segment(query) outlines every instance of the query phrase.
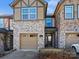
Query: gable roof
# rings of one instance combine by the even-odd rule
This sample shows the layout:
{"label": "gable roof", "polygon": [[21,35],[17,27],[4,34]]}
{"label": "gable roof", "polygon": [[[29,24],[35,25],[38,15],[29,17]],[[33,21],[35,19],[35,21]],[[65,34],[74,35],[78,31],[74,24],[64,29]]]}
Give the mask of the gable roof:
{"label": "gable roof", "polygon": [[58,10],[62,4],[63,3],[67,0],[60,0],[57,5],[54,13],[55,16],[55,14]]}
{"label": "gable roof", "polygon": [[[18,3],[23,0],[15,0],[9,5],[12,7],[13,7]],[[44,5],[48,3],[47,2],[43,0],[35,0],[38,1]]]}

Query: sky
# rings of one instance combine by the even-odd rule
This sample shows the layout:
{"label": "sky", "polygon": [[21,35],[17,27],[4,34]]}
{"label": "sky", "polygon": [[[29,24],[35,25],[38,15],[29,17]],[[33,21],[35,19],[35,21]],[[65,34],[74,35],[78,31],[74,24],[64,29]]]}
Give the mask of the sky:
{"label": "sky", "polygon": [[[0,0],[0,15],[12,15],[13,14],[13,10],[12,9],[9,5],[13,0]],[[44,1],[48,2],[48,7],[47,12],[48,14],[52,14],[54,11],[59,0],[46,0]]]}

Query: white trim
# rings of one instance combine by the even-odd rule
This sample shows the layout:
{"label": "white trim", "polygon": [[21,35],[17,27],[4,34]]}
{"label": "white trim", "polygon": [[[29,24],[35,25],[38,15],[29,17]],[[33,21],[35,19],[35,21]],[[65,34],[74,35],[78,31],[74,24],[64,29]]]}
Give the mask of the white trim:
{"label": "white trim", "polygon": [[[73,18],[74,16],[73,14],[74,12],[73,12],[74,11],[74,6],[73,5],[66,5],[64,7],[65,8],[65,11],[64,12],[65,12],[65,19],[70,19]],[[67,8],[71,8],[71,12],[70,12],[67,10]],[[71,14],[71,16],[67,16],[68,15]],[[68,11],[68,12],[67,12]]]}

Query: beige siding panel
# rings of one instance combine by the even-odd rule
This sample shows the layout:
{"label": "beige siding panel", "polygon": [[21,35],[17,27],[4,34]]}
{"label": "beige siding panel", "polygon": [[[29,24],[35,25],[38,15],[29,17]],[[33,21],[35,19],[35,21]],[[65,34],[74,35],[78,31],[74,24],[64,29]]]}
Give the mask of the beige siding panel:
{"label": "beige siding panel", "polygon": [[25,3],[26,4],[28,4],[28,0],[24,0],[22,1],[21,1],[14,6],[17,7],[21,7],[21,3],[22,5],[22,7],[26,7]]}
{"label": "beige siding panel", "polygon": [[28,0],[24,0],[26,4],[28,4]]}
{"label": "beige siding panel", "polygon": [[38,1],[38,6],[43,6],[43,4],[39,2]]}
{"label": "beige siding panel", "polygon": [[38,19],[44,19],[44,7],[39,7],[38,10]]}
{"label": "beige siding panel", "polygon": [[20,8],[17,8],[16,7],[14,16],[15,20],[20,20]]}
{"label": "beige siding panel", "polygon": [[16,7],[20,7],[21,5],[20,1],[19,3],[14,6]]}
{"label": "beige siding panel", "polygon": [[26,7],[28,4],[28,0],[23,0],[22,5],[22,7]]}
{"label": "beige siding panel", "polygon": [[79,34],[73,33],[69,34],[66,34],[66,40],[65,38],[66,42],[65,41],[66,45],[66,48],[70,48],[72,44],[74,44],[79,43],[79,37],[77,35]]}
{"label": "beige siding panel", "polygon": [[26,3],[22,2],[22,7],[26,7]]}
{"label": "beige siding panel", "polygon": [[37,1],[33,0],[29,0],[29,4],[31,5],[33,3]]}
{"label": "beige siding panel", "polygon": [[22,34],[21,35],[21,39],[20,37],[21,44],[20,42],[21,48],[22,49],[36,49],[37,47],[37,36],[38,38],[37,34],[33,33],[32,34],[26,33],[28,34],[24,33]]}
{"label": "beige siding panel", "polygon": [[34,2],[31,6],[36,6],[36,3],[38,2]]}

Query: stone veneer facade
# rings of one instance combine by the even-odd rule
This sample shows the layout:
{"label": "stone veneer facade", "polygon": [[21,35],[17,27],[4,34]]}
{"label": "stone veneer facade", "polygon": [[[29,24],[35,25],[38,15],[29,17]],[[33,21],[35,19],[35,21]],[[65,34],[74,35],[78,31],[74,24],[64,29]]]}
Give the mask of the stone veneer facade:
{"label": "stone veneer facade", "polygon": [[[68,39],[72,39],[72,41],[70,43],[71,43],[74,41],[73,39],[76,39],[77,37],[71,34],[78,34],[79,33],[79,21],[77,17],[77,5],[79,4],[79,0],[64,0],[64,2],[61,1],[62,3],[60,3],[61,4],[60,7],[57,9],[57,11],[55,12],[55,16],[56,16],[56,21],[57,22],[56,24],[58,28],[58,46],[59,48],[65,48],[68,41],[70,40],[67,40],[67,37],[66,36],[68,36],[68,34],[72,36],[70,37]],[[74,5],[74,19],[72,20],[71,18],[70,20],[65,20],[65,18],[64,18],[64,5],[71,5],[71,4]],[[58,6],[57,7],[58,7]],[[73,37],[72,37],[73,36]]]}
{"label": "stone veneer facade", "polygon": [[[40,48],[44,48],[44,28],[45,24],[44,26],[44,20],[37,20],[33,21],[22,21],[16,22],[18,21],[14,22],[14,35],[13,33],[14,37],[14,49],[18,49],[19,51],[20,47],[20,33],[38,33],[38,50]],[[40,35],[43,35],[43,37],[40,37]]]}
{"label": "stone veneer facade", "polygon": [[[20,40],[21,42],[20,38],[20,34],[23,33],[29,34],[30,33],[38,33],[38,39],[37,40],[39,41],[37,42],[38,44],[37,43],[38,47],[37,45],[38,49],[40,48],[44,48],[44,36],[45,32],[44,34],[45,30],[44,32],[45,25],[44,23],[45,17],[45,15],[46,11],[45,13],[46,9],[47,3],[45,3],[41,0],[26,0],[22,1],[24,0],[18,2],[17,4],[17,0],[15,0],[15,1],[12,5],[12,6],[14,10],[14,19],[13,32],[14,38],[13,36],[13,41],[14,49],[20,50],[21,49],[21,45]],[[29,20],[31,19],[27,20],[28,19],[24,20],[22,18],[22,14],[21,10],[23,9],[20,9],[25,7],[25,8],[29,7],[27,8],[31,7],[29,8],[34,7],[36,7],[37,12],[36,10],[37,13],[36,14],[37,19],[33,20],[35,19],[31,20],[33,19]]]}

